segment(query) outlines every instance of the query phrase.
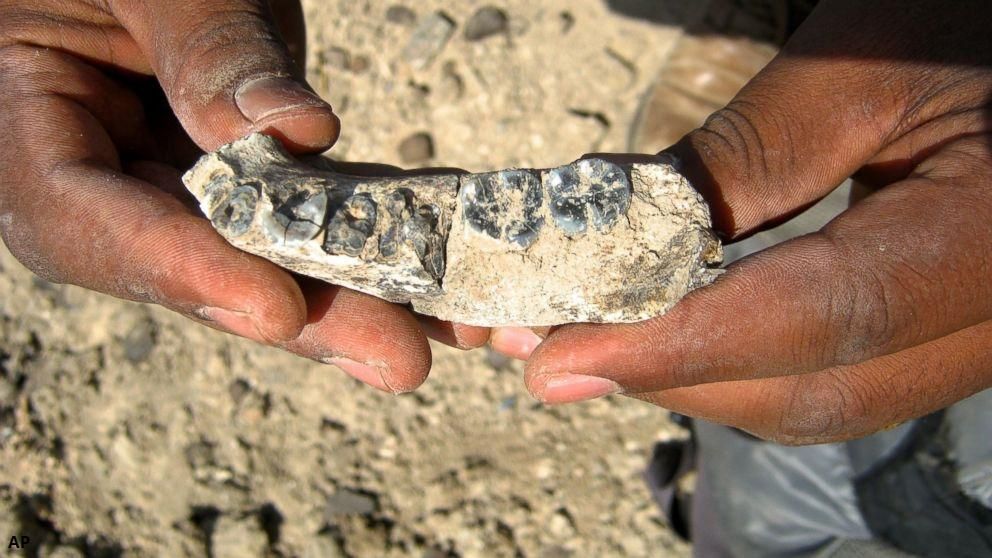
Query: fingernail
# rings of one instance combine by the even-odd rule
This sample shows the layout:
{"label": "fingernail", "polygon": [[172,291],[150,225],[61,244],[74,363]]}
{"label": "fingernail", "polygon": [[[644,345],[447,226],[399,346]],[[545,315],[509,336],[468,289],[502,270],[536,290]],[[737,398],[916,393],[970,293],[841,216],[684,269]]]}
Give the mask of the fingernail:
{"label": "fingernail", "polygon": [[605,378],[575,374],[562,374],[550,378],[545,384],[543,392],[537,395],[544,402],[550,404],[560,404],[577,402],[589,400],[620,392],[621,388],[619,384]]}
{"label": "fingernail", "polygon": [[207,307],[202,309],[199,313],[203,318],[217,324],[222,328],[234,334],[260,342],[266,342],[252,317],[251,313],[247,312],[234,311],[216,307]]}
{"label": "fingernail", "polygon": [[522,360],[528,359],[533,352],[542,341],[540,337],[530,329],[518,327],[504,327],[494,331],[491,338],[491,345],[494,350],[506,356]]}
{"label": "fingernail", "polygon": [[331,107],[317,95],[307,89],[301,84],[287,77],[262,77],[248,82],[242,85],[235,94],[235,101],[239,109],[246,118],[257,125],[266,119],[270,119],[281,113],[302,108],[316,108],[331,111]]}
{"label": "fingernail", "polygon": [[384,379],[384,371],[382,367],[366,364],[342,357],[331,357],[322,359],[322,362],[336,366],[352,377],[370,386],[392,394],[396,392],[387,385]]}

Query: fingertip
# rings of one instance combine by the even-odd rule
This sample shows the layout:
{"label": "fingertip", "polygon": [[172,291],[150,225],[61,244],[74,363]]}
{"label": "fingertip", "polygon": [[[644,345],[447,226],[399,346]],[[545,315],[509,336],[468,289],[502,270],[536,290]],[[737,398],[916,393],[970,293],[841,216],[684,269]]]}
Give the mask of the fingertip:
{"label": "fingertip", "polygon": [[488,328],[448,322],[430,316],[416,315],[417,321],[423,331],[429,338],[449,346],[459,349],[466,350],[478,348],[486,344],[490,337],[490,329]]}
{"label": "fingertip", "polygon": [[328,109],[316,109],[308,107],[290,107],[286,111],[274,114],[254,123],[253,131],[263,133],[279,139],[289,152],[298,153],[318,153],[327,150],[337,141],[340,131],[340,119]]}
{"label": "fingertip", "polygon": [[384,363],[376,363],[372,362],[366,363],[359,362],[343,357],[329,357],[321,360],[326,364],[329,364],[337,367],[353,378],[369,386],[384,392],[393,394],[402,393],[396,391],[385,379],[389,371],[388,366]]}
{"label": "fingertip", "polygon": [[[278,285],[279,281],[272,281],[268,283],[245,283],[244,290],[240,295],[233,295],[229,292],[206,293],[205,297],[208,302],[193,314],[197,317],[224,331],[268,345],[278,345],[297,338],[305,327],[305,307],[301,294],[294,293],[292,288],[284,289]],[[257,285],[265,288],[266,292],[252,292]]]}
{"label": "fingertip", "polygon": [[250,80],[239,87],[235,94],[235,102],[244,117],[251,122],[252,131],[269,134],[281,140],[290,151],[300,153],[323,151],[333,145],[340,133],[340,121],[330,105],[302,84],[288,77],[269,76]]}
{"label": "fingertip", "polygon": [[303,291],[307,307],[306,323],[300,336],[280,345],[286,349],[311,359],[337,366],[360,381],[378,389],[391,393],[404,393],[414,390],[426,380],[432,364],[430,345],[411,313],[404,308],[350,289],[331,286],[315,280],[303,280]]}
{"label": "fingertip", "polygon": [[543,340],[539,335],[529,328],[515,327],[502,327],[494,330],[490,338],[490,344],[495,351],[508,357],[520,360],[528,360]]}

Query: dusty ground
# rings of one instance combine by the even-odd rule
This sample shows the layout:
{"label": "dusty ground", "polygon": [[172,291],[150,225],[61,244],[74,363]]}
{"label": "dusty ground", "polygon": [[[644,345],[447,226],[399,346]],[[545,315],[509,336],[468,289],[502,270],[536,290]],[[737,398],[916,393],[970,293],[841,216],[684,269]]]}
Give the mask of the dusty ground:
{"label": "dusty ground", "polygon": [[[532,403],[522,386],[520,365],[503,362],[482,350],[464,354],[435,345],[434,374],[418,393],[394,398],[362,387],[337,370],[208,330],[164,311],[36,280],[4,250],[0,252],[0,537],[29,533],[43,556],[446,556],[680,556],[689,552],[662,524],[639,476],[654,441],[677,433],[662,411],[629,399],[612,399],[552,410]],[[481,2],[404,1],[420,17],[442,8],[457,26],[454,36],[430,66],[414,71],[400,54],[414,27],[385,14],[392,1],[310,0],[307,5],[312,83],[334,103],[346,126],[335,157],[398,164],[452,165],[475,171],[513,166],[554,166],[592,151],[622,151],[637,102],[661,65],[680,29],[617,14],[602,0],[503,0],[498,3],[509,15],[509,33],[474,42],[464,39],[464,27]],[[680,2],[654,2],[673,23],[693,17]]]}

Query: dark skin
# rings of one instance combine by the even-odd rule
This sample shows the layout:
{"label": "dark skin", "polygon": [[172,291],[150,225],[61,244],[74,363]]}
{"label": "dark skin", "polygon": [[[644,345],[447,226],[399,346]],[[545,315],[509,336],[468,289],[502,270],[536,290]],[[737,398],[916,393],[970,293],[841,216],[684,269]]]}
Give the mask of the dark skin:
{"label": "dark skin", "polygon": [[734,264],[713,286],[694,292],[663,317],[632,325],[570,325],[553,331],[534,352],[508,350],[528,359],[525,382],[533,395],[547,402],[568,402],[619,392],[686,414],[742,428],[764,438],[791,444],[837,441],[865,435],[947,406],[992,385],[992,192],[992,34],[992,7],[986,2],[922,2],[825,0],[780,53],[731,103],[671,149],[688,163],[687,173],[711,204],[716,226],[730,241],[779,222],[815,202],[852,174],[877,190],[817,232],[774,247]]}
{"label": "dark skin", "polygon": [[332,109],[307,87],[295,59],[303,60],[302,12],[296,0],[222,0],[164,1],[114,0],[7,0],[0,2],[0,89],[5,92],[0,121],[6,132],[0,140],[0,228],[6,245],[21,262],[46,280],[79,285],[125,299],[161,304],[201,323],[324,362],[335,364],[366,383],[389,392],[408,392],[425,381],[432,359],[425,331],[450,344],[466,348],[485,344],[489,331],[414,317],[407,309],[353,291],[295,277],[267,261],[236,250],[222,240],[192,205],[178,178],[198,155],[257,130],[278,137],[295,153],[321,152],[338,138],[339,122]]}
{"label": "dark skin", "polygon": [[[559,404],[619,392],[677,411],[732,425],[784,443],[816,443],[860,436],[936,410],[992,385],[992,249],[992,154],[989,141],[992,88],[992,7],[983,2],[825,0],[778,57],[725,108],[672,148],[713,209],[715,226],[731,242],[786,219],[854,173],[878,190],[820,231],[741,260],[711,287],[695,291],[665,316],[633,325],[568,325],[529,339],[518,330],[497,330],[491,339],[495,348],[528,359],[526,385],[542,401]],[[0,85],[7,94],[0,116],[7,133],[0,140],[0,230],[8,247],[26,265],[48,280],[73,283],[131,300],[159,303],[209,325],[341,366],[372,385],[395,392],[413,389],[425,379],[431,361],[424,330],[459,347],[485,343],[487,330],[418,319],[402,308],[351,291],[295,278],[273,265],[230,248],[185,202],[177,177],[195,152],[184,136],[206,151],[255,130],[271,133],[297,152],[323,151],[337,138],[338,120],[304,85],[265,2],[225,0],[181,2],[8,0],[0,5]],[[146,84],[154,75],[172,108],[162,112]]]}

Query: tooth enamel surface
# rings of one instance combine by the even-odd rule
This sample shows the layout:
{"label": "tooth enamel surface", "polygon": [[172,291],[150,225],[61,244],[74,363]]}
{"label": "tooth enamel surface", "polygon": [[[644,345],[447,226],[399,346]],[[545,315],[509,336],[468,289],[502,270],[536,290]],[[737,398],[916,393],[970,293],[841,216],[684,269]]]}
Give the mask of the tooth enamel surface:
{"label": "tooth enamel surface", "polygon": [[487,326],[513,325],[540,326],[577,322],[637,322],[663,313],[693,289],[710,283],[717,275],[723,249],[710,230],[710,215],[700,196],[669,162],[658,159],[641,164],[621,165],[592,158],[549,170],[512,169],[482,174],[366,178],[335,173],[325,160],[296,161],[273,139],[256,133],[205,156],[183,178],[220,234],[238,248],[266,258],[288,269],[410,306],[417,312],[456,322]]}
{"label": "tooth enamel surface", "polygon": [[544,221],[541,213],[543,198],[543,191],[540,178],[530,171],[512,169],[491,173],[462,176],[459,199],[464,209],[463,214],[468,229],[506,243],[509,249],[526,249],[536,240]]}

